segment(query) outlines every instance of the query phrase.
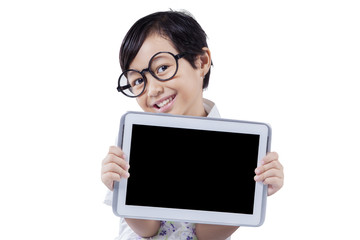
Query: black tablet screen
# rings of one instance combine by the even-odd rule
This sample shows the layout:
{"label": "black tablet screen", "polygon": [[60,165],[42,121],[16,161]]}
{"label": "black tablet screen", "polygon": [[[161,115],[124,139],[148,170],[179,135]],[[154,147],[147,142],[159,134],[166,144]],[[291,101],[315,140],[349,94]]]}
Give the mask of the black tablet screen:
{"label": "black tablet screen", "polygon": [[257,164],[259,141],[259,135],[246,134],[199,130],[141,125],[133,125],[130,154],[130,171],[131,176],[128,180],[126,200],[126,205],[148,206],[170,208],[200,210],[248,214],[253,214],[253,209],[255,189],[254,172]]}

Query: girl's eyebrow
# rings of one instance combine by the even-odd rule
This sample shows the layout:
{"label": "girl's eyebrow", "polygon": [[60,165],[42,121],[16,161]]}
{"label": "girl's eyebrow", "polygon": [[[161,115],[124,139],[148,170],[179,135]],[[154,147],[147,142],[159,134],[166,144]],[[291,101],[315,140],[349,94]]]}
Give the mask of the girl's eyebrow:
{"label": "girl's eyebrow", "polygon": [[127,73],[127,77],[130,77],[136,73],[132,71],[131,71]]}
{"label": "girl's eyebrow", "polygon": [[169,59],[168,56],[160,55],[156,56],[156,57],[152,59],[152,62],[154,62],[164,59]]}

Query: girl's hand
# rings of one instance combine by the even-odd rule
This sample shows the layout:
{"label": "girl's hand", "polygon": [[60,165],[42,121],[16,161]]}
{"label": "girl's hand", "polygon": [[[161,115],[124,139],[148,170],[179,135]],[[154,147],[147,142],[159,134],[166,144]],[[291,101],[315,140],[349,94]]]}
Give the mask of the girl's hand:
{"label": "girl's hand", "polygon": [[283,166],[281,164],[278,159],[279,157],[277,153],[275,152],[270,152],[262,159],[261,164],[260,166],[255,169],[256,176],[254,178],[255,181],[259,182],[263,182],[263,184],[268,185],[268,196],[270,196],[279,190],[283,186],[284,180]]}
{"label": "girl's hand", "polygon": [[102,162],[101,177],[103,183],[111,190],[113,190],[114,181],[120,181],[121,178],[127,178],[130,176],[128,171],[130,166],[129,165],[125,160],[125,157],[123,152],[120,148],[115,146],[111,146],[108,153]]}

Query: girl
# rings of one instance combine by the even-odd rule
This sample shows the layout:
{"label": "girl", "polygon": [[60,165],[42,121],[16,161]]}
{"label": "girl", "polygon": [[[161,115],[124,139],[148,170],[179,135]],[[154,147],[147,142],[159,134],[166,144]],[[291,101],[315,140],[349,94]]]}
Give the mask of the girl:
{"label": "girl", "polygon": [[[196,20],[187,14],[180,12],[169,11],[150,14],[139,20],[131,27],[124,39],[120,51],[120,64],[123,72],[120,76],[118,82],[118,91],[129,97],[135,98],[142,109],[147,112],[155,112],[207,117],[220,117],[217,109],[214,103],[203,98],[203,91],[208,85],[210,77],[211,59],[211,54],[206,41],[206,34]],[[120,236],[116,239],[140,239],[144,238],[161,239],[188,239],[223,240],[229,237],[239,227],[214,225],[184,223],[152,220],[130,219],[120,219]],[[111,190],[113,189],[113,182],[130,176],[128,171],[130,166],[126,162],[126,157],[120,148],[111,146],[107,155],[102,162],[101,178],[104,184]],[[278,153],[273,152],[267,154],[262,161],[262,165],[255,169],[254,181],[261,181],[268,186],[268,196],[272,195],[282,187],[284,175],[282,166],[278,160]],[[111,202],[111,192],[108,193],[107,202]],[[150,161],[152,156],[148,155]]]}

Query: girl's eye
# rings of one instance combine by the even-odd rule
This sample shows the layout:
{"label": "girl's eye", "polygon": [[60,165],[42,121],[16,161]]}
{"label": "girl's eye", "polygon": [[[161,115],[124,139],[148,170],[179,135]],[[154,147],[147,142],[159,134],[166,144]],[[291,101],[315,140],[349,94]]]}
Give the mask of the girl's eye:
{"label": "girl's eye", "polygon": [[137,86],[143,84],[144,80],[145,79],[140,78],[138,80],[137,78],[134,82],[133,80],[132,86]]}
{"label": "girl's eye", "polygon": [[168,68],[168,66],[164,65],[160,67],[159,67],[157,71],[157,73],[161,73],[165,72]]}

